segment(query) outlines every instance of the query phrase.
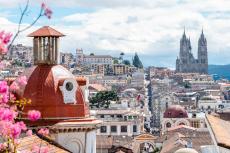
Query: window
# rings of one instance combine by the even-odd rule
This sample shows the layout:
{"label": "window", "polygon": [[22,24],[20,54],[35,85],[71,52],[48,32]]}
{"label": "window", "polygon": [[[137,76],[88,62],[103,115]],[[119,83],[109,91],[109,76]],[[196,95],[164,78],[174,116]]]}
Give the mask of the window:
{"label": "window", "polygon": [[127,126],[121,126],[121,132],[127,132]]}
{"label": "window", "polygon": [[181,117],[183,117],[183,112],[180,112],[179,115]]}
{"label": "window", "polygon": [[99,116],[102,118],[104,118],[104,115]]}
{"label": "window", "polygon": [[111,133],[116,133],[117,131],[117,126],[111,126]]}
{"label": "window", "polygon": [[137,125],[133,125],[133,132],[137,132]]}
{"label": "window", "polygon": [[67,91],[71,91],[73,88],[73,83],[71,82],[67,82],[66,85],[66,89]]}
{"label": "window", "polygon": [[117,118],[122,118],[122,115],[117,115]]}
{"label": "window", "polygon": [[110,115],[111,118],[114,118],[114,115]]}
{"label": "window", "polygon": [[167,122],[169,123],[166,123],[166,127],[169,128],[171,127],[171,123]]}
{"label": "window", "polygon": [[184,125],[186,124],[182,122],[180,123],[178,124],[180,125]]}
{"label": "window", "polygon": [[106,133],[107,131],[107,127],[105,126],[101,126],[100,129],[101,134],[102,133]]}
{"label": "window", "polygon": [[133,117],[132,116],[128,116],[128,119],[132,119]]}

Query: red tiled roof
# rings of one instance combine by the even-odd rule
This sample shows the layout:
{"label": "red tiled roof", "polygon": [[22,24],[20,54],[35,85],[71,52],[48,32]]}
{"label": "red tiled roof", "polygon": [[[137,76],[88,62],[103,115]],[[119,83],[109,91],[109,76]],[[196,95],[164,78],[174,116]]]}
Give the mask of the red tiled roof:
{"label": "red tiled roof", "polygon": [[165,110],[164,114],[164,118],[187,118],[188,116],[188,115],[185,109],[180,105],[172,105],[170,106]]}
{"label": "red tiled roof", "polygon": [[49,153],[68,153],[70,152],[52,140],[44,137],[45,136],[38,137],[40,136],[34,135],[31,136],[27,136],[23,138],[19,139],[19,143],[20,142],[17,148],[17,151],[20,152],[31,152],[32,148],[35,146],[37,146],[41,148],[44,147],[48,147],[49,149]]}
{"label": "red tiled roof", "polygon": [[60,37],[65,36],[65,35],[54,29],[48,26],[43,26],[43,27],[35,31],[28,35],[28,37],[44,36],[51,36]]}
{"label": "red tiled roof", "polygon": [[211,127],[215,137],[218,145],[226,148],[230,148],[230,132],[229,128],[230,126],[230,122],[228,121],[226,121],[212,115],[207,115],[207,118],[209,123]]}
{"label": "red tiled roof", "polygon": [[[15,91],[15,96],[16,95],[18,99],[23,98],[29,99],[32,101],[31,105],[27,105],[23,111],[25,112],[35,109],[40,111],[42,115],[41,120],[48,119],[51,125],[51,119],[56,120],[56,121],[62,119],[62,120],[72,118],[84,118],[89,116],[89,110],[87,105],[85,102],[82,89],[78,85],[76,92],[76,99],[77,103],[73,105],[74,104],[65,104],[62,93],[59,87],[60,83],[58,82],[64,79],[76,79],[74,75],[71,74],[68,70],[63,67],[59,65],[39,65],[26,70],[22,75],[26,76],[27,80],[27,84],[23,86],[22,84],[19,89]],[[36,124],[39,122],[31,122],[27,124]]]}

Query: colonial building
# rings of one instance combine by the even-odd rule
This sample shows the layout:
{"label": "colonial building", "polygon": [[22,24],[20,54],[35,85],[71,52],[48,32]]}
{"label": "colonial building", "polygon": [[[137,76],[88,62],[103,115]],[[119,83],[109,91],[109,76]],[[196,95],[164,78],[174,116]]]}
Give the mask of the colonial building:
{"label": "colonial building", "polygon": [[163,115],[162,126],[162,131],[164,132],[168,131],[169,128],[174,128],[178,126],[185,126],[201,129],[207,128],[206,127],[204,114],[201,113],[201,114],[194,112],[190,114],[187,113],[187,112],[182,106],[178,105],[170,105],[165,111]]}
{"label": "colonial building", "polygon": [[177,58],[176,63],[176,72],[189,73],[196,73],[207,74],[208,72],[208,58],[207,45],[207,41],[202,30],[198,43],[198,57],[199,58],[195,59],[192,53],[192,49],[190,40],[191,39],[186,37],[185,30],[182,37],[180,41],[180,49],[179,58]]}
{"label": "colonial building", "polygon": [[82,49],[77,49],[76,52],[76,62],[78,65],[81,64],[79,65],[84,64],[88,64],[92,65],[95,64],[99,64],[112,65],[113,61],[112,56],[108,55],[93,55],[95,54],[86,55],[84,54]]}
{"label": "colonial building", "polygon": [[122,75],[130,73],[129,72],[129,66],[124,64],[113,64],[112,68],[113,70],[113,74],[116,75]]}
{"label": "colonial building", "polygon": [[100,110],[102,109],[96,110],[95,111],[95,117],[103,121],[102,125],[99,130],[98,128],[97,135],[108,135],[127,136],[134,136],[138,135],[142,132],[143,132],[144,127],[143,126],[144,120],[144,116],[140,112],[129,109],[128,108],[124,109],[118,108],[119,109]]}

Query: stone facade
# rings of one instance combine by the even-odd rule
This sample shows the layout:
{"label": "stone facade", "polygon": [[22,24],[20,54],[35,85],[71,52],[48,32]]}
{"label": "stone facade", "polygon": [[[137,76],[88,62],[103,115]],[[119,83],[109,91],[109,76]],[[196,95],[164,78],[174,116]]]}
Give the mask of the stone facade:
{"label": "stone facade", "polygon": [[196,60],[194,57],[191,51],[192,51],[191,43],[190,42],[190,38],[187,38],[185,32],[184,33],[180,41],[180,49],[179,58],[177,58],[176,63],[176,72],[189,73],[194,73],[207,74],[208,72],[208,59],[207,46],[207,42],[202,29],[202,32],[198,41],[198,57]]}

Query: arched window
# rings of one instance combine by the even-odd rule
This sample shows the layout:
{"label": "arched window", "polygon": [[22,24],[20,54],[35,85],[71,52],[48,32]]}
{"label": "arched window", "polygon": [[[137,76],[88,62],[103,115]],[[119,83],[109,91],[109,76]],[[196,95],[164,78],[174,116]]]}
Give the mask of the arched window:
{"label": "arched window", "polygon": [[186,124],[182,122],[180,123],[178,124],[180,125],[184,125]]}

